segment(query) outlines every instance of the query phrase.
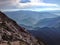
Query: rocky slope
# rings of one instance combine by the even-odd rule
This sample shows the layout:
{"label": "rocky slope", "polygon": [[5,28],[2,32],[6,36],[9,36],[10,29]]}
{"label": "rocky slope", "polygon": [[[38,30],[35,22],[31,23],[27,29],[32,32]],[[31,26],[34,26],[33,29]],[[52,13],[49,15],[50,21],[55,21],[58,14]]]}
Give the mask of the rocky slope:
{"label": "rocky slope", "polygon": [[38,43],[41,41],[39,41],[34,37],[31,35],[29,34],[31,33],[27,32],[25,28],[23,28],[20,26],[13,20],[7,17],[4,13],[0,12],[0,45],[45,45],[41,43]]}

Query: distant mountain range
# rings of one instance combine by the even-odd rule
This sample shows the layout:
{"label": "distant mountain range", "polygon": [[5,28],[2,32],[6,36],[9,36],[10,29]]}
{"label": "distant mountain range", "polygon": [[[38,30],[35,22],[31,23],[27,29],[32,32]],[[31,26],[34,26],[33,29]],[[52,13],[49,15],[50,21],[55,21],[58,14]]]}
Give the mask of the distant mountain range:
{"label": "distant mountain range", "polygon": [[42,37],[43,41],[44,41],[49,45],[60,45],[60,16],[57,16],[57,14],[60,14],[60,13],[55,11],[55,13],[53,12],[40,12],[26,11],[18,11],[16,12],[6,12],[4,13],[8,14],[9,18],[10,17],[16,21],[17,21],[18,24],[21,24],[21,26],[26,28],[26,30],[27,28],[29,32],[33,35],[40,38],[41,39]]}
{"label": "distant mountain range", "polygon": [[46,18],[39,21],[35,26],[40,27],[55,27],[59,26],[60,22],[60,17],[55,17],[57,18]]}
{"label": "distant mountain range", "polygon": [[60,28],[51,28],[47,27],[41,28],[38,27],[33,30],[28,30],[31,34],[35,36],[35,37],[42,38],[44,42],[45,41],[48,45],[60,45]]}
{"label": "distant mountain range", "polygon": [[[54,27],[54,28],[60,28],[60,17],[56,17],[56,18],[45,18],[45,19],[43,19],[37,22],[36,24],[34,24],[32,27],[31,24],[30,24],[30,26],[27,26],[28,25],[20,24],[23,25],[23,27],[26,27],[27,29],[33,29],[37,27],[43,28],[43,27],[48,27],[51,28],[51,27]],[[29,24],[26,22],[26,23]],[[29,22],[29,23],[31,23]]]}
{"label": "distant mountain range", "polygon": [[31,25],[32,26],[38,22],[39,22],[39,20],[47,18],[51,18],[56,17],[58,16],[50,12],[40,12],[28,11],[16,11],[14,12],[6,12],[4,13],[8,15],[6,16],[8,16],[15,20],[15,22],[16,20],[18,24],[23,24],[29,26]]}

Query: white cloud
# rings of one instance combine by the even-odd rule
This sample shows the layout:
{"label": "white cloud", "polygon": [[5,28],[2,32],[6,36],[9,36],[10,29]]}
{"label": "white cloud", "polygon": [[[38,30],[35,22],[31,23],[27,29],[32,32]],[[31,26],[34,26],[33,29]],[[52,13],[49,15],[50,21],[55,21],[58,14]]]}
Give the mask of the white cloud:
{"label": "white cloud", "polygon": [[20,0],[0,0],[0,10],[3,9],[8,9],[17,8],[17,4],[18,5]]}
{"label": "white cloud", "polygon": [[[5,5],[6,6],[7,6],[10,5],[8,6],[15,5],[19,2],[16,0],[0,0],[0,7]],[[14,2],[15,2],[15,3],[14,4]]]}
{"label": "white cloud", "polygon": [[5,11],[8,12],[19,11],[22,9],[9,9],[3,10],[3,9],[0,11],[5,12]]}
{"label": "white cloud", "polygon": [[41,6],[53,6],[58,7],[60,5],[55,4],[45,3],[41,0],[29,0],[32,2],[24,3],[19,3],[18,7],[23,8],[30,7]]}
{"label": "white cloud", "polygon": [[33,3],[39,3],[43,1],[41,0],[30,0],[32,4]]}
{"label": "white cloud", "polygon": [[51,11],[56,10],[60,10],[60,8],[43,8],[39,9],[41,8],[37,8],[35,9],[30,9],[33,11],[39,11],[37,12],[42,11]]}
{"label": "white cloud", "polygon": [[50,6],[54,7],[56,7],[60,6],[56,4],[44,3],[43,0],[30,0],[30,2],[24,3],[19,2],[22,0],[0,0],[0,10],[12,9],[16,10],[14,9],[22,9],[31,8],[39,6],[39,7],[42,6],[47,6],[52,7]]}

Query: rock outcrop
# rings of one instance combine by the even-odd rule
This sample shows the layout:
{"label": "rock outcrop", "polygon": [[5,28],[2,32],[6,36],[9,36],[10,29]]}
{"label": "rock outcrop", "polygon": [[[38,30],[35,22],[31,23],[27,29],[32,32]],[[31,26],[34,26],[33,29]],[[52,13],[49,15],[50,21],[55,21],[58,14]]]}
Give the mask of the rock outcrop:
{"label": "rock outcrop", "polygon": [[28,32],[23,28],[16,23],[16,22],[5,15],[4,13],[0,12],[0,45],[41,45],[35,37],[34,37]]}

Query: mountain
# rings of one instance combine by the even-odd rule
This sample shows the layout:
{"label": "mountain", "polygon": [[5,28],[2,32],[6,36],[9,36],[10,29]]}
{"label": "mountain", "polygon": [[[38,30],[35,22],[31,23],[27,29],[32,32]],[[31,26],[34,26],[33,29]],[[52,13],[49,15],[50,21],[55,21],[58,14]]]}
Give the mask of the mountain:
{"label": "mountain", "polygon": [[36,22],[34,21],[37,21],[33,18],[30,17],[26,18],[22,20],[21,20],[20,24],[21,23],[27,26],[33,26]]}
{"label": "mountain", "polygon": [[60,22],[60,17],[56,17],[54,18],[47,18],[43,19],[38,22],[37,21],[37,25],[36,23],[35,26],[42,27],[55,27],[59,26]]}
{"label": "mountain", "polygon": [[[15,21],[17,21],[18,24],[22,24],[22,21],[24,25],[33,25],[36,24],[40,20],[45,18],[53,18],[53,17],[57,17],[58,16],[50,12],[34,12],[34,11],[24,11],[24,10],[21,10],[21,11],[15,11],[15,12],[3,12],[8,15],[7,16],[15,20]],[[32,21],[31,21],[32,20]],[[21,22],[21,23],[20,22]],[[28,23],[28,24],[27,24]]]}
{"label": "mountain", "polygon": [[33,36],[23,28],[16,23],[16,22],[5,15],[4,13],[0,12],[0,44],[3,45],[41,45],[43,44],[39,42],[41,41],[39,41]]}
{"label": "mountain", "polygon": [[[55,28],[47,28],[49,27],[39,28],[40,27],[36,28],[33,30],[28,30],[30,33],[36,37],[39,37],[41,39],[42,38],[44,42],[48,43],[46,44],[49,45],[60,45],[60,28],[59,30]],[[36,29],[36,30],[35,31],[35,29]]]}

